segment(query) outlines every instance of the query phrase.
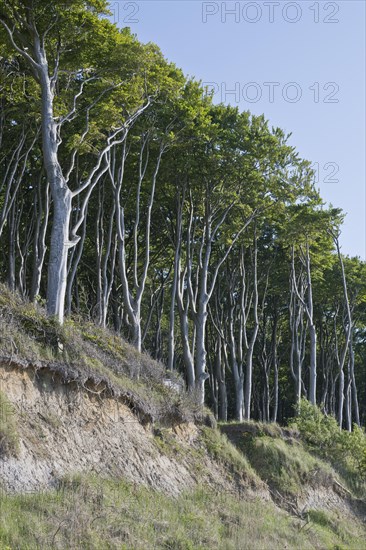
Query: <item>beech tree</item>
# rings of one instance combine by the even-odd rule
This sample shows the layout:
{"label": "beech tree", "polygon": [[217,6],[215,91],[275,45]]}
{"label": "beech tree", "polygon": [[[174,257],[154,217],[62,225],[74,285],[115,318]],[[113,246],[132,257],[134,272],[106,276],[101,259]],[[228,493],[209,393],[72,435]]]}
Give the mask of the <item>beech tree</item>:
{"label": "beech tree", "polygon": [[[102,80],[102,75],[98,68],[105,67],[106,57],[102,55],[100,49],[91,48],[90,35],[103,40],[104,49],[109,54],[126,39],[126,33],[118,33],[116,28],[98,16],[106,13],[106,2],[97,0],[86,2],[76,0],[63,4],[50,3],[40,0],[10,2],[3,0],[0,4],[0,22],[15,53],[20,55],[38,85],[41,102],[40,115],[42,138],[42,157],[53,201],[52,231],[48,267],[47,308],[49,315],[56,316],[62,324],[64,317],[64,307],[67,282],[67,263],[69,250],[76,245],[79,239],[77,231],[83,222],[88,201],[92,190],[107,169],[106,156],[114,146],[124,141],[129,128],[149,104],[140,94],[131,112],[122,109],[113,126],[105,134],[105,141],[92,165],[75,188],[71,189],[69,185],[79,147],[90,137],[91,123],[90,118],[92,110],[106,94],[116,91],[123,82],[116,71],[104,78],[102,89],[81,115],[85,120],[85,126],[77,147],[72,148],[70,164],[67,169],[61,161],[60,148],[64,126],[79,116],[78,101],[87,85]],[[80,210],[80,216],[71,229],[70,222],[73,199],[86,191]],[[68,87],[67,92],[78,89],[61,98],[59,90],[64,84]],[[65,70],[68,74],[66,81],[61,77]]]}
{"label": "beech tree", "polygon": [[340,425],[351,430],[353,423],[363,425],[366,417],[366,311],[365,262],[343,255],[341,245],[342,212],[321,202],[309,161],[301,159],[282,129],[270,127],[264,116],[257,117],[229,106],[214,105],[199,83],[166,60],[155,44],[142,45],[127,29],[119,29],[107,20],[108,4],[103,0],[68,0],[62,4],[40,0],[0,0],[0,279],[25,298],[46,304],[48,313],[63,322],[65,316],[80,315],[128,339],[140,351],[147,351],[167,366],[167,377],[174,370],[182,374],[188,390],[195,393],[199,404],[207,403],[219,419],[282,421],[294,414],[294,407],[303,396],[337,418]]}

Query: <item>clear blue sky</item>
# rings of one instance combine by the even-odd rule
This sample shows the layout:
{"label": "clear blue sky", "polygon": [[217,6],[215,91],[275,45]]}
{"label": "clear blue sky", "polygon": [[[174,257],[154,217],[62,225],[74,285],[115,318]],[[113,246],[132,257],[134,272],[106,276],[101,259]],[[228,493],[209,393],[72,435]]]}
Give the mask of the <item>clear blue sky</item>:
{"label": "clear blue sky", "polygon": [[365,0],[325,1],[318,2],[299,0],[295,2],[279,1],[203,2],[199,0],[152,0],[112,1],[111,7],[120,26],[129,26],[141,41],[157,43],[166,57],[183,69],[185,73],[212,85],[216,91],[215,100],[238,105],[241,110],[249,109],[256,114],[264,114],[271,124],[292,133],[291,143],[296,146],[301,155],[317,164],[319,181],[318,186],[324,199],[343,209],[347,214],[341,241],[344,253],[366,258],[365,109]]}

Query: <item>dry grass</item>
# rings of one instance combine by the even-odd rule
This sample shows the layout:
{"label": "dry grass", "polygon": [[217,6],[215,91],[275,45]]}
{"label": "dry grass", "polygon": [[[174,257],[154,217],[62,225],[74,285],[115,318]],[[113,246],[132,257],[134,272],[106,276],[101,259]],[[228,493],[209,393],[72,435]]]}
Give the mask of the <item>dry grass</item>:
{"label": "dry grass", "polygon": [[270,503],[264,503],[257,499],[241,500],[228,493],[215,493],[203,488],[180,495],[176,500],[147,489],[130,485],[118,480],[108,481],[96,478],[79,478],[64,481],[57,491],[47,493],[4,498],[2,504],[2,521],[0,529],[0,545],[14,549],[18,548],[32,550],[38,548],[118,549],[144,549],[149,548],[182,550],[211,549],[236,550],[299,548],[303,549],[322,548],[360,548],[361,532],[356,524],[342,522],[342,518],[338,519],[337,530],[333,525],[335,518],[324,514],[314,513],[305,521],[290,517]]}
{"label": "dry grass", "polygon": [[163,382],[168,377],[174,382],[184,385],[176,373],[167,373],[165,367],[153,360],[147,354],[140,354],[117,334],[99,327],[92,323],[69,318],[62,327],[53,319],[46,316],[44,309],[39,305],[23,301],[17,294],[11,293],[5,285],[0,285],[0,361],[23,367],[46,368],[58,373],[64,379],[68,381],[74,380],[86,389],[120,397],[139,417],[142,422],[165,422],[172,425],[187,421],[206,423],[212,423],[212,415],[197,405],[194,395],[183,391],[179,394],[166,387]]}
{"label": "dry grass", "polygon": [[[220,548],[226,550],[301,548],[358,548],[366,535],[360,522],[348,515],[346,520],[329,512],[309,509],[306,517],[294,517],[271,502],[255,499],[241,498],[231,492],[236,488],[250,485],[255,491],[266,484],[283,495],[298,496],[306,485],[311,486],[313,473],[321,471],[325,481],[330,470],[326,464],[309,454],[298,438],[298,432],[271,425],[248,423],[239,427],[232,423],[229,427],[232,433],[238,428],[234,447],[220,431],[207,427],[201,427],[199,437],[187,456],[185,449],[167,428],[188,420],[212,425],[212,416],[197,406],[193,395],[173,392],[162,383],[167,376],[164,367],[145,355],[140,355],[117,335],[92,324],[70,319],[62,327],[48,317],[40,306],[27,303],[1,285],[0,292],[0,361],[6,361],[15,368],[37,368],[57,372],[64,380],[73,381],[87,390],[120,397],[141,420],[154,423],[156,428],[156,446],[159,452],[189,461],[197,471],[204,455],[208,453],[219,469],[227,472],[229,492],[202,487],[173,499],[151,490],[116,480],[80,477],[63,481],[57,490],[44,493],[14,496],[2,495],[1,506],[0,549],[15,550],[46,548],[111,549],[141,549],[150,548],[184,550]],[[18,441],[15,415],[0,415],[0,453],[16,454]],[[8,408],[7,398],[0,394],[1,409]],[[49,417],[47,422],[57,430],[57,418]]]}

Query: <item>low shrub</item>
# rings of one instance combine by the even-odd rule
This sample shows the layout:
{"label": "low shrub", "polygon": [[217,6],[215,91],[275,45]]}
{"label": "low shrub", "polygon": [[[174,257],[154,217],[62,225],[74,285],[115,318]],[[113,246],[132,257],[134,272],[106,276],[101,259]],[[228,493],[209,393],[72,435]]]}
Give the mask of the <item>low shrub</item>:
{"label": "low shrub", "polygon": [[339,470],[354,484],[360,485],[366,481],[366,434],[364,430],[356,425],[352,426],[354,431],[350,432],[340,429],[335,417],[323,414],[319,408],[310,404],[307,400],[303,399],[299,404],[297,417],[293,420],[291,424],[298,429],[302,437],[313,452],[329,460],[335,468]]}

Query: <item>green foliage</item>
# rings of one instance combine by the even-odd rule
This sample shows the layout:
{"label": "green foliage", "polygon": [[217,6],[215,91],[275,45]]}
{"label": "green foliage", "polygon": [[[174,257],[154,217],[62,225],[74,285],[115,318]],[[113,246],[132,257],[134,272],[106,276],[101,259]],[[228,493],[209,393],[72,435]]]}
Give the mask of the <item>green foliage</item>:
{"label": "green foliage", "polygon": [[[9,361],[25,360],[34,363],[51,362],[54,368],[63,372],[63,377],[89,379],[97,381],[104,389],[104,393],[112,392],[124,394],[142,415],[146,414],[148,418],[158,420],[161,416],[173,424],[188,420],[204,420],[204,416],[193,395],[186,392],[178,394],[165,386],[162,382],[167,376],[164,366],[154,361],[147,354],[140,354],[117,334],[99,327],[94,324],[71,318],[62,326],[54,319],[47,316],[45,311],[38,305],[23,301],[17,294],[10,292],[6,286],[0,284],[0,354]],[[176,373],[170,373],[171,380],[178,383],[180,379]]]}
{"label": "green foliage", "polygon": [[343,459],[345,460],[347,465],[359,475],[362,481],[366,481],[366,436],[365,429],[353,424],[353,432],[342,431],[341,436],[341,446]]}
{"label": "green foliage", "polygon": [[231,473],[237,475],[241,478],[250,480],[254,482],[260,483],[259,480],[247,459],[219,430],[206,427],[202,428],[202,439],[209,454],[219,463],[226,466]]}
{"label": "green foliage", "polygon": [[313,405],[305,399],[302,399],[297,410],[297,416],[291,423],[292,426],[297,428],[310,447],[326,457],[334,450],[335,445],[337,445],[340,439],[340,430],[336,420],[333,416],[326,415],[322,413],[319,407]]}
{"label": "green foliage", "polygon": [[237,550],[261,550],[265,548],[342,548],[345,542],[347,549],[358,549],[362,530],[354,521],[339,517],[337,527],[332,517],[311,511],[311,529],[302,529],[305,523],[286,514],[271,503],[253,499],[240,499],[231,493],[214,491],[200,487],[171,498],[160,493],[118,480],[111,481],[83,476],[63,480],[58,490],[41,493],[16,496],[3,496],[2,501],[0,535],[0,547],[21,548],[32,550],[38,548],[73,548],[95,550],[102,548],[143,550],[147,548],[183,550],[206,550],[210,549]]}
{"label": "green foliage", "polygon": [[319,477],[320,471],[324,480],[329,474],[329,467],[324,463],[309,454],[300,442],[294,441],[290,444],[277,435],[276,437],[265,435],[259,437],[248,434],[241,441],[239,445],[247,457],[250,464],[260,478],[269,484],[272,489],[275,489],[283,494],[297,495],[301,494],[305,485],[313,483],[315,473]]}
{"label": "green foliage", "polygon": [[307,443],[312,451],[317,454],[328,459],[334,467],[344,474],[355,488],[362,488],[366,479],[366,434],[364,429],[354,425],[352,432],[340,429],[334,417],[328,415],[324,415],[319,408],[310,404],[307,400],[303,399],[299,406],[297,416],[292,423],[300,432],[302,437]]}

